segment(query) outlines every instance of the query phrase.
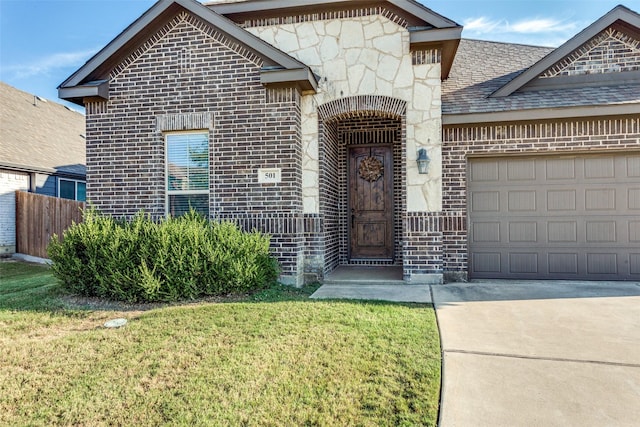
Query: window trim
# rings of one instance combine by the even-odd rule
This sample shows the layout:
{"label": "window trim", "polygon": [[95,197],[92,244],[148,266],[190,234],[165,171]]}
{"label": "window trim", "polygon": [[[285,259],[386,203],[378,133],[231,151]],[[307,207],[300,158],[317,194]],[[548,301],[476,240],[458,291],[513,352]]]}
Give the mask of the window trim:
{"label": "window trim", "polygon": [[[211,137],[208,129],[197,129],[199,130],[177,131],[173,131],[163,132],[164,146],[164,152],[165,174],[164,182],[165,202],[165,217],[170,217],[170,195],[192,195],[207,194],[210,199],[211,187],[211,143],[210,145]],[[207,138],[208,154],[207,182],[208,190],[169,190],[169,164],[168,151],[169,137],[173,135],[184,135],[186,134],[195,134],[206,135]],[[209,214],[210,206],[207,209]]]}
{"label": "window trim", "polygon": [[[58,177],[57,184],[56,194],[58,198],[62,198],[60,194],[61,187],[61,183],[62,181],[73,182],[74,184],[74,201],[80,201],[82,200],[78,200],[78,184],[83,183],[81,184],[85,184],[85,195],[86,193],[86,181],[68,178],[66,178]],[[68,199],[64,198],[67,200],[71,200],[72,199]]]}

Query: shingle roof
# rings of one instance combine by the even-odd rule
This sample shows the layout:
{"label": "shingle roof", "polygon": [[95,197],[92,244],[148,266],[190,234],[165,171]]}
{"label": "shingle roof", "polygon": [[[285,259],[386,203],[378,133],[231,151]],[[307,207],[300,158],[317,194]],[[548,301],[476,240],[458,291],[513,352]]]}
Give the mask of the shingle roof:
{"label": "shingle roof", "polygon": [[0,82],[0,166],[10,165],[28,170],[39,170],[77,175],[85,175],[85,118],[81,113],[69,110],[64,106],[55,102],[38,99],[32,95]]}
{"label": "shingle roof", "polygon": [[512,111],[530,109],[635,103],[640,102],[640,85],[618,85],[594,87],[517,92],[505,97],[488,97],[493,93],[515,78],[555,49],[550,48],[484,41],[462,39],[452,69],[449,79],[443,82],[442,94],[443,114],[461,114]]}

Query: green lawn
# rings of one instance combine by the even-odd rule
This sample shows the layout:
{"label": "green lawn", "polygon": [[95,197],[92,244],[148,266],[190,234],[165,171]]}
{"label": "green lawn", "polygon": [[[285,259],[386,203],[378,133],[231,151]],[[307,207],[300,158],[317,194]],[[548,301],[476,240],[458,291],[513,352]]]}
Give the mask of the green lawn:
{"label": "green lawn", "polygon": [[[0,263],[0,425],[234,425],[261,426],[436,425],[440,382],[440,350],[434,312],[432,306],[365,302],[309,301],[309,289],[298,290],[278,287],[231,302],[209,302],[159,307],[143,311],[132,305],[108,310],[64,297],[46,268],[13,262]],[[104,329],[104,321],[123,316],[130,322],[121,329]]]}

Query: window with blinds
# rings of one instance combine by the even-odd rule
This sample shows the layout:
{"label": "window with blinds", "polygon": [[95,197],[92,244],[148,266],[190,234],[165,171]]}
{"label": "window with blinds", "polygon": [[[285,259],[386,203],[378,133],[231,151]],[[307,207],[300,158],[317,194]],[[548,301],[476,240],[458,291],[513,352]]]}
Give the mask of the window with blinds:
{"label": "window with blinds", "polygon": [[179,133],[167,134],[165,138],[166,146],[166,172],[167,213],[172,216],[179,216],[187,212],[192,208],[207,217],[209,216],[209,137],[208,132],[190,133]]}

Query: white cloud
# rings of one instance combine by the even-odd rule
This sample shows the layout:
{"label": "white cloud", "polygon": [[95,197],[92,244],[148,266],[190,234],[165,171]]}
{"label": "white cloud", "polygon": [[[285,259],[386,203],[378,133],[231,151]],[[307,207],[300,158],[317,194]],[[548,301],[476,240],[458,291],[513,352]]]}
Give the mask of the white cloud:
{"label": "white cloud", "polygon": [[463,21],[464,31],[464,36],[472,38],[487,38],[498,41],[548,46],[556,46],[562,43],[575,34],[579,26],[577,22],[566,21],[550,18],[532,18],[524,19],[511,23],[506,20],[494,20],[485,16],[481,16],[467,19]]}
{"label": "white cloud", "polygon": [[37,76],[47,75],[53,70],[81,65],[93,55],[99,49],[92,49],[83,51],[56,53],[40,58],[33,62],[22,64],[15,64],[2,67],[3,73],[8,72],[12,74],[15,79],[22,79]]}
{"label": "white cloud", "polygon": [[464,21],[463,25],[465,30],[473,32],[479,34],[495,32],[497,30],[502,26],[504,26],[504,21],[493,21],[486,17],[479,17],[470,19]]}
{"label": "white cloud", "polygon": [[535,19],[535,18],[517,22],[512,25],[509,25],[510,32],[529,34],[536,33],[552,33],[574,31],[576,27],[576,24],[571,22],[564,22],[552,19],[544,18]]}

